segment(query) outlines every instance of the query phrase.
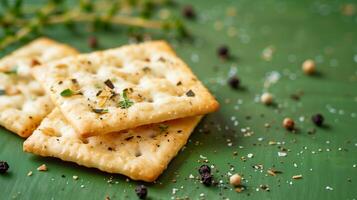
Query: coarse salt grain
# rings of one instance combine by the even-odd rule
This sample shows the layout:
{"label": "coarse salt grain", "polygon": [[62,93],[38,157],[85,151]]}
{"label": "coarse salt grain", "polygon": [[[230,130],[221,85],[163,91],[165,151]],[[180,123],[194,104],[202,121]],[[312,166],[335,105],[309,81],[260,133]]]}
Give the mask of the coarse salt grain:
{"label": "coarse salt grain", "polygon": [[287,152],[278,152],[278,156],[281,157],[286,157],[287,156]]}

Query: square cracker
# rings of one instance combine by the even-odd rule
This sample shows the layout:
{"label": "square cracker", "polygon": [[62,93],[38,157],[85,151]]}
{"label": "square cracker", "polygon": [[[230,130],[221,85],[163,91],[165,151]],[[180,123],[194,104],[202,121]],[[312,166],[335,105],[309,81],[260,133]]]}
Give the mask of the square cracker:
{"label": "square cracker", "polygon": [[40,84],[31,76],[31,69],[33,66],[69,55],[77,54],[76,50],[66,45],[58,43],[52,40],[45,38],[40,38],[6,56],[0,60],[0,125],[22,137],[28,137],[39,124],[44,117],[53,109],[53,105],[48,95],[46,95]]}
{"label": "square cracker", "polygon": [[159,175],[165,170],[171,160],[186,143],[191,133],[200,120],[200,116],[178,119],[157,124],[147,125],[118,133],[112,133],[86,138],[80,137],[73,127],[67,121],[63,116],[58,108],[55,108],[42,122],[34,132],[24,143],[24,151],[29,152],[43,156],[50,156],[59,158],[66,161],[71,161],[84,166],[97,168],[106,172],[123,174],[134,180],[141,180],[149,182],[156,180]]}
{"label": "square cracker", "polygon": [[[167,43],[163,41],[155,41],[139,44],[129,45],[114,49],[69,57],[34,68],[35,78],[43,84],[55,104],[59,107],[66,118],[74,127],[80,135],[85,137],[103,134],[128,129],[147,124],[158,123],[164,121],[180,118],[205,114],[217,110],[219,105],[215,99],[197,78],[183,61],[179,59]],[[123,102],[124,90],[133,105],[121,106],[119,102]],[[76,95],[64,96],[62,92],[69,89]],[[97,110],[105,112],[98,114]],[[110,83],[104,84],[109,79]]]}

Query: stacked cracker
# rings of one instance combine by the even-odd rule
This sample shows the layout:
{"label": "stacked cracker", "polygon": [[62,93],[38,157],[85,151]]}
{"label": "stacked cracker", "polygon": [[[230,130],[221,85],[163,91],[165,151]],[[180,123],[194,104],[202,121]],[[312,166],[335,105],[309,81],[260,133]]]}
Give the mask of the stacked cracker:
{"label": "stacked cracker", "polygon": [[179,59],[167,43],[162,41],[157,41],[134,45],[130,45],[104,51],[71,56],[57,60],[43,63],[32,68],[33,75],[43,87],[55,106],[51,113],[45,118],[29,138],[24,142],[24,150],[30,152],[44,156],[52,156],[68,161],[72,161],[88,167],[94,167],[106,172],[123,174],[135,180],[154,181],[166,168],[169,162],[178,152],[187,141],[189,136],[204,114],[215,111],[218,107],[218,103],[183,61]]}

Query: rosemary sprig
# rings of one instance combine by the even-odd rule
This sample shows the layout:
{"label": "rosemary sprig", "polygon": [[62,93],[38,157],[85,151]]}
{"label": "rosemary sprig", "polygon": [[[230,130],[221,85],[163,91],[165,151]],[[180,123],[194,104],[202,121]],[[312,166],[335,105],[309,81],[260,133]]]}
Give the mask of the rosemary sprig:
{"label": "rosemary sprig", "polygon": [[39,35],[42,30],[52,26],[61,24],[65,25],[82,24],[88,24],[94,27],[99,28],[114,26],[126,26],[130,28],[153,29],[170,32],[174,31],[181,36],[187,36],[187,31],[183,24],[180,20],[175,19],[161,20],[152,18],[154,11],[164,8],[170,5],[171,0],[122,0],[114,3],[108,0],[81,0],[75,3],[71,2],[67,4],[65,0],[49,0],[43,5],[40,8],[32,5],[23,5],[21,0],[2,0],[0,10],[0,27],[4,29],[1,37],[0,35],[0,50],[16,42],[34,34]]}

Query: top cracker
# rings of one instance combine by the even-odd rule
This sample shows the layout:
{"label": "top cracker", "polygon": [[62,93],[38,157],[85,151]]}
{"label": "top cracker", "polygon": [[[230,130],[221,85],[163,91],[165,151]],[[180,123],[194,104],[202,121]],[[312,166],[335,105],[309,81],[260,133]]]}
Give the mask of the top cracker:
{"label": "top cracker", "polygon": [[46,38],[40,38],[16,50],[12,53],[6,56],[0,60],[0,125],[17,134],[22,137],[28,137],[39,124],[46,115],[53,109],[53,105],[48,95],[46,95],[40,84],[32,77],[31,71],[33,67],[45,62],[52,61],[69,55],[73,55],[78,53],[75,49],[64,44],[62,44]]}
{"label": "top cracker", "polygon": [[85,137],[133,128],[142,125],[161,122],[174,119],[204,114],[218,110],[219,104],[183,61],[179,59],[169,45],[163,41],[154,41],[140,44],[124,46],[119,48],[98,52],[69,57],[34,68],[34,75],[37,80],[42,83],[48,93],[67,119],[81,135]]}

